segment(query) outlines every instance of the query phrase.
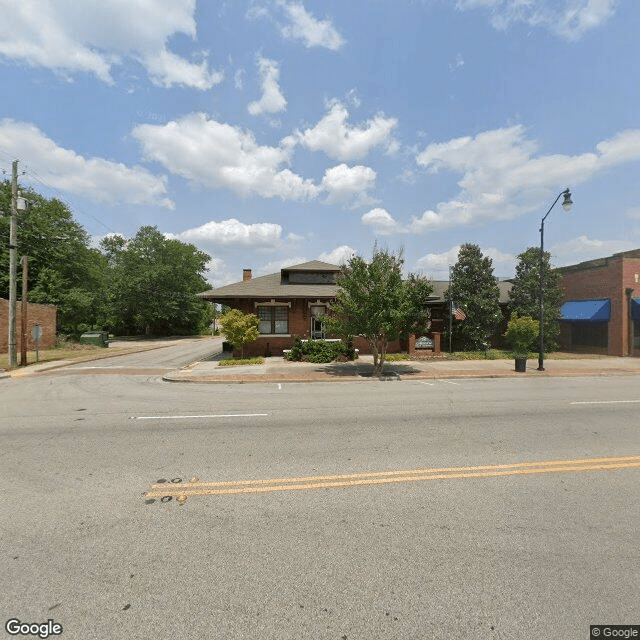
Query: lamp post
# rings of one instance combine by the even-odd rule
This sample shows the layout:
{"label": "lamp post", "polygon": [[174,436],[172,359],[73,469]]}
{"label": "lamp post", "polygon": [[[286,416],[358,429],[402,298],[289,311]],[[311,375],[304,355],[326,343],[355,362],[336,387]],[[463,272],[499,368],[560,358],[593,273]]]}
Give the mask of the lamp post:
{"label": "lamp post", "polygon": [[571,194],[569,188],[567,188],[559,194],[541,221],[540,232],[540,263],[539,267],[540,295],[540,310],[539,341],[538,371],[544,371],[544,278],[544,222],[547,217],[561,196],[565,196],[562,205],[565,212],[569,212],[572,206]]}

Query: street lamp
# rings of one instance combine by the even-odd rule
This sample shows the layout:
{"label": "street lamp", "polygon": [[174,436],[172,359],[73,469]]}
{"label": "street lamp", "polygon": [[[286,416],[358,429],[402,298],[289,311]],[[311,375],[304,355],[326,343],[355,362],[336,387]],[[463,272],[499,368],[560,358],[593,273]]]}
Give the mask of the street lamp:
{"label": "street lamp", "polygon": [[544,278],[544,222],[547,217],[561,196],[565,196],[562,205],[565,212],[569,212],[572,206],[571,194],[569,188],[567,188],[559,194],[541,221],[540,232],[540,263],[539,267],[540,289],[540,310],[539,341],[538,371],[544,371]]}

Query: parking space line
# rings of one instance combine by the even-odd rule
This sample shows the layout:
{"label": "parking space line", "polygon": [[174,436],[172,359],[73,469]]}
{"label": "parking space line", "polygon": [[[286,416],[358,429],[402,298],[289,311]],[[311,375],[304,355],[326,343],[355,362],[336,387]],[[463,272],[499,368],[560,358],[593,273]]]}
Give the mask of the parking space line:
{"label": "parking space line", "polygon": [[251,414],[221,414],[199,415],[181,415],[159,416],[130,416],[130,419],[141,420],[150,420],[173,419],[192,419],[215,418],[253,417],[258,417],[267,416],[270,414],[264,413],[253,413]]}
{"label": "parking space line", "polygon": [[627,404],[640,403],[640,400],[604,400],[600,401],[574,401],[570,402],[571,405],[598,404]]}

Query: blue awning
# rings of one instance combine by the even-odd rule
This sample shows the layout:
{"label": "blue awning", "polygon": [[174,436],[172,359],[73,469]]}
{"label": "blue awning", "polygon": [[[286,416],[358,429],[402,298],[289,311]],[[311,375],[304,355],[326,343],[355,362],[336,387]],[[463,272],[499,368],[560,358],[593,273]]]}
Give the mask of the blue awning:
{"label": "blue awning", "polygon": [[640,321],[640,298],[632,298],[631,301],[631,311],[633,320],[635,320]]}
{"label": "blue awning", "polygon": [[581,321],[598,322],[609,321],[610,318],[611,304],[609,299],[598,299],[596,300],[574,300],[565,302],[562,306],[561,311],[561,320],[570,321]]}

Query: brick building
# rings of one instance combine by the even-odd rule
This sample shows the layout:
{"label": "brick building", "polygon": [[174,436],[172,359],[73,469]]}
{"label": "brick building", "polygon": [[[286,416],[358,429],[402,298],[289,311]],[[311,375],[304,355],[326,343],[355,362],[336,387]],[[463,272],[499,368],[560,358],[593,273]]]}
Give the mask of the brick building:
{"label": "brick building", "polygon": [[563,350],[622,356],[640,356],[640,248],[558,269],[562,276],[560,284],[564,296],[562,309],[560,341]]}
{"label": "brick building", "polygon": [[[56,340],[57,307],[54,305],[27,303],[27,335],[28,339],[27,346],[28,350],[35,350],[35,342],[31,336],[34,325],[40,325],[42,329],[42,334],[39,344],[40,350],[54,347]],[[0,352],[8,353],[8,326],[9,302],[5,299],[0,299]],[[17,300],[16,307],[16,351],[20,354],[21,346],[21,302]]]}
{"label": "brick building", "polygon": [[[244,269],[242,281],[199,294],[200,298],[258,315],[260,335],[257,340],[244,346],[244,354],[249,355],[278,355],[293,346],[295,337],[317,339],[328,338],[318,317],[326,313],[327,307],[337,294],[338,288],[336,281],[341,270],[339,266],[318,261],[313,261],[284,268],[278,273],[253,278],[250,269]],[[429,336],[432,341],[429,351],[435,355],[446,345],[441,345],[440,338],[443,331],[448,306],[443,293],[450,283],[443,281],[432,281],[434,289],[429,305],[432,319],[431,329],[426,336],[414,336],[390,342],[388,352],[409,351],[412,356],[426,354],[427,350],[415,350],[416,339]],[[500,302],[505,314],[511,283],[500,282]],[[370,348],[366,340],[356,336],[353,345],[363,353],[370,353]]]}
{"label": "brick building", "polygon": [[[243,281],[198,294],[203,299],[228,306],[243,312],[257,315],[260,319],[258,339],[244,346],[244,355],[281,355],[283,350],[292,348],[296,337],[304,339],[317,339],[328,338],[319,317],[326,313],[328,304],[336,297],[338,289],[336,282],[340,270],[339,266],[319,261],[312,261],[284,268],[278,273],[253,278],[251,269],[243,269]],[[354,344],[363,353],[368,351],[368,344],[362,338],[355,338]],[[390,350],[400,350],[400,342],[390,344]]]}

